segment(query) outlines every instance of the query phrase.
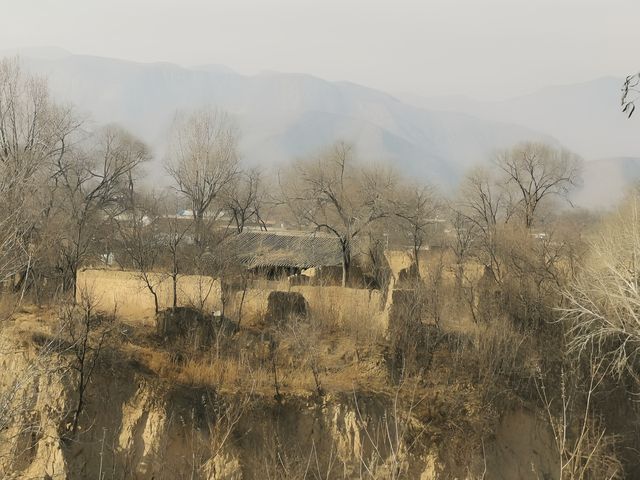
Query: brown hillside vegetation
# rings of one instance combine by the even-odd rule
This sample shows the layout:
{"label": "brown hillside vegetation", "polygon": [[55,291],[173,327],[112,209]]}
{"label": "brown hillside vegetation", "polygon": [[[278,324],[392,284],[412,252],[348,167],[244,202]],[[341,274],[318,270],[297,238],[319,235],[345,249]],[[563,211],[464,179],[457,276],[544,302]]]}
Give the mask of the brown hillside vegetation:
{"label": "brown hillside vegetation", "polygon": [[[150,328],[119,323],[101,356],[75,441],[69,442],[68,411],[73,403],[63,347],[53,343],[58,312],[38,309],[32,313],[18,313],[5,329],[3,351],[15,351],[21,337],[22,353],[12,361],[5,357],[5,386],[33,356],[47,355],[47,379],[38,374],[28,378],[13,401],[25,410],[12,419],[11,450],[2,453],[4,471],[36,472],[43,469],[58,479],[104,471],[137,478],[198,478],[261,478],[266,470],[281,478],[302,478],[310,474],[359,476],[363,467],[382,479],[396,469],[405,478],[447,472],[480,472],[486,462],[488,470],[509,479],[510,468],[523,468],[533,448],[539,453],[534,466],[541,471],[553,471],[552,446],[543,422],[524,403],[508,397],[488,410],[486,400],[497,393],[479,391],[474,377],[485,374],[475,367],[482,353],[464,338],[433,339],[428,373],[390,383],[385,358],[389,349],[382,338],[359,338],[330,324],[311,327],[292,319],[265,339],[250,330],[237,332],[224,339],[215,339],[215,347],[193,353],[188,339],[176,339],[167,344]],[[513,449],[508,439],[514,424],[534,441]],[[500,429],[495,436],[489,433],[500,420]],[[486,437],[484,454],[476,448]],[[498,409],[513,413],[503,416]]]}

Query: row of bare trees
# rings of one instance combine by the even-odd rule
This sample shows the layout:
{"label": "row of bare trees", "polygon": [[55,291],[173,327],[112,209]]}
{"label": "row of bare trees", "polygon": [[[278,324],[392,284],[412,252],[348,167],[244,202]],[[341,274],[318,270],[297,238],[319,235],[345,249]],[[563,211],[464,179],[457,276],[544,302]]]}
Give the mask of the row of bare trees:
{"label": "row of bare trees", "polygon": [[88,256],[96,252],[99,230],[107,218],[117,214],[121,197],[131,185],[136,170],[149,156],[147,147],[120,127],[108,126],[89,133],[83,127],[83,122],[70,107],[61,106],[52,100],[45,81],[25,73],[16,60],[3,60],[0,64],[0,161],[3,210],[3,243],[7,246],[1,255],[12,262],[4,263],[4,276],[11,275],[17,285],[34,283],[36,277],[46,278],[58,274],[63,289],[75,292],[75,276],[79,267]]}
{"label": "row of bare trees", "polygon": [[[344,286],[349,283],[354,254],[365,240],[381,234],[410,247],[419,272],[419,253],[438,223],[453,219],[461,265],[466,254],[474,249],[500,282],[503,267],[498,256],[500,231],[516,222],[529,232],[543,222],[541,211],[549,205],[548,198],[565,196],[579,181],[579,160],[566,150],[539,144],[523,144],[497,154],[492,169],[478,168],[465,177],[459,195],[448,203],[431,186],[407,182],[391,169],[362,162],[348,143],[340,142],[312,157],[296,162],[278,174],[279,189],[269,182],[259,169],[244,170],[240,165],[239,134],[231,118],[221,110],[205,109],[177,116],[171,133],[166,165],[177,201],[158,201],[168,195],[152,191],[139,182],[144,164],[152,157],[146,145],[121,128],[113,125],[89,132],[71,107],[61,107],[51,99],[45,82],[23,72],[15,59],[2,61],[0,84],[0,145],[4,212],[12,212],[12,217],[3,218],[3,243],[12,244],[12,254],[1,257],[18,285],[22,283],[37,287],[50,279],[75,297],[75,278],[80,265],[110,254],[116,243],[124,244],[125,259],[141,273],[153,294],[147,273],[161,267],[159,257],[173,257],[171,268],[174,278],[180,270],[177,252],[185,242],[194,245],[192,257],[221,256],[213,244],[232,231],[241,233],[250,222],[266,229],[266,215],[276,208],[300,226],[337,237],[341,250]],[[188,233],[169,220],[181,206],[188,206],[192,220]],[[166,224],[158,232],[159,218]],[[202,261],[192,268],[203,270]]]}
{"label": "row of bare trees", "polygon": [[[160,266],[159,259],[163,254],[172,259],[172,275],[175,280],[179,270],[179,251],[183,243],[194,243],[200,254],[205,252],[212,225],[223,209],[229,213],[229,225],[240,233],[250,220],[264,225],[261,208],[265,192],[262,174],[258,169],[243,171],[238,164],[237,132],[227,115],[215,110],[207,109],[176,117],[166,166],[178,196],[176,200],[166,199],[167,195],[154,192],[139,181],[145,164],[151,157],[149,147],[121,127],[109,126],[88,130],[85,121],[69,106],[62,106],[51,98],[46,82],[24,71],[16,59],[0,61],[0,200],[2,211],[0,218],[0,279],[12,279],[15,288],[30,288],[36,291],[44,285],[76,295],[75,277],[81,265],[103,259],[110,262],[116,244],[124,246],[123,258],[145,275]],[[174,221],[178,210],[185,206],[190,209],[194,224],[184,227],[184,222]],[[154,221],[164,218],[166,223],[160,233]]]}
{"label": "row of bare trees", "polygon": [[501,267],[497,252],[500,232],[507,225],[516,226],[521,230],[533,234],[535,228],[544,228],[544,215],[542,210],[549,207],[553,198],[566,198],[570,191],[579,184],[581,163],[578,157],[566,150],[535,143],[525,143],[496,154],[492,168],[479,167],[470,172],[464,179],[458,195],[448,205],[432,186],[402,181],[396,173],[387,168],[364,164],[356,159],[352,147],[344,143],[338,143],[315,158],[296,162],[279,180],[283,199],[301,223],[337,237],[342,248],[343,284],[348,282],[354,243],[377,223],[384,223],[388,232],[403,232],[402,244],[410,246],[416,266],[419,267],[419,253],[427,237],[434,232],[433,225],[448,219],[456,231],[456,251],[462,264],[472,245],[481,252],[482,263],[488,265],[497,279],[501,279]]}

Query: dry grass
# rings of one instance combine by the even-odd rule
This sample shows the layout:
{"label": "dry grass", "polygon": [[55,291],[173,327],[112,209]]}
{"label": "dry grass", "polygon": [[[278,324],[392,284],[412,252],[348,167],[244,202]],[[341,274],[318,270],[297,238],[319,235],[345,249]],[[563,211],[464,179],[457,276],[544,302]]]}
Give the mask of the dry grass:
{"label": "dry grass", "polygon": [[17,304],[17,298],[13,295],[5,294],[0,296],[0,320],[9,319],[15,312]]}
{"label": "dry grass", "polygon": [[[245,355],[233,356],[194,355],[184,361],[177,361],[170,352],[142,346],[128,345],[125,354],[165,381],[189,386],[210,387],[226,393],[234,393],[248,391],[269,396],[275,394],[273,371],[268,346],[264,345],[254,348],[253,359]],[[328,393],[338,393],[351,392],[354,388],[371,387],[382,390],[386,381],[384,370],[379,367],[380,359],[371,351],[361,350],[357,353],[350,342],[336,342],[324,340],[319,347],[321,351],[321,374],[323,386]],[[307,394],[313,392],[315,385],[310,371],[300,364],[300,358],[293,354],[294,346],[284,341],[276,354],[277,373],[281,394]]]}

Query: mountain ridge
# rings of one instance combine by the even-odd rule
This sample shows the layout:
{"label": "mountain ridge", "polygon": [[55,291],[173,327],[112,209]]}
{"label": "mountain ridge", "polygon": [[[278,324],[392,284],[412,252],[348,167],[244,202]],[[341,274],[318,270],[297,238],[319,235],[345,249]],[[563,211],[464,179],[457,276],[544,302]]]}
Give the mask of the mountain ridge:
{"label": "mountain ridge", "polygon": [[550,136],[515,125],[480,120],[466,113],[428,111],[402,102],[391,94],[345,81],[331,82],[306,74],[263,73],[249,76],[216,67],[212,69],[192,69],[169,63],[142,63],[84,55],[74,55],[53,59],[32,58],[23,55],[22,59],[28,69],[48,77],[54,94],[89,112],[97,123],[119,122],[153,146],[161,158],[168,129],[176,112],[206,105],[215,105],[228,111],[236,118],[243,133],[242,149],[248,162],[269,164],[315,153],[321,144],[343,139],[354,143],[362,156],[401,164],[407,174],[452,185],[468,166],[486,158],[494,148],[504,147],[523,139],[553,141]]}
{"label": "mountain ridge", "polygon": [[[626,123],[615,101],[617,78],[604,77],[576,85],[551,86],[529,94],[497,102],[483,102],[459,96],[420,98],[392,94],[347,81],[329,81],[304,73],[263,72],[253,75],[243,75],[224,66],[214,64],[186,67],[167,62],[144,63],[90,55],[79,55],[47,48],[32,56],[22,51],[20,58],[26,68],[48,78],[54,95],[64,101],[71,102],[98,123],[120,123],[149,144],[156,153],[150,176],[162,175],[159,163],[163,160],[167,135],[176,112],[211,105],[227,110],[236,120],[242,132],[241,149],[246,162],[252,164],[278,165],[291,159],[311,155],[335,140],[352,141],[364,161],[393,163],[406,175],[441,184],[447,190],[453,188],[468,167],[488,160],[494,151],[524,140],[543,141],[565,146],[587,158],[600,158],[596,164],[586,163],[586,176],[590,170],[611,175],[616,192],[597,193],[594,198],[605,199],[620,191],[620,180],[635,180],[636,169],[622,171],[621,157],[640,158],[640,142],[635,142],[636,120]],[[600,183],[585,181],[586,192],[578,193],[589,204],[589,190]]]}

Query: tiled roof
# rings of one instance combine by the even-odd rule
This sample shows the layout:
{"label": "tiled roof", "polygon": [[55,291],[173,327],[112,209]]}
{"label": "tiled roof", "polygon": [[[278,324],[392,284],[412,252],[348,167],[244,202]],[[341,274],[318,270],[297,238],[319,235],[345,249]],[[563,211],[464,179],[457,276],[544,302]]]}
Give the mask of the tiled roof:
{"label": "tiled roof", "polygon": [[249,268],[262,267],[285,267],[306,268],[341,265],[341,249],[337,237],[319,234],[300,234],[245,231],[228,239],[228,245],[240,261]]}

